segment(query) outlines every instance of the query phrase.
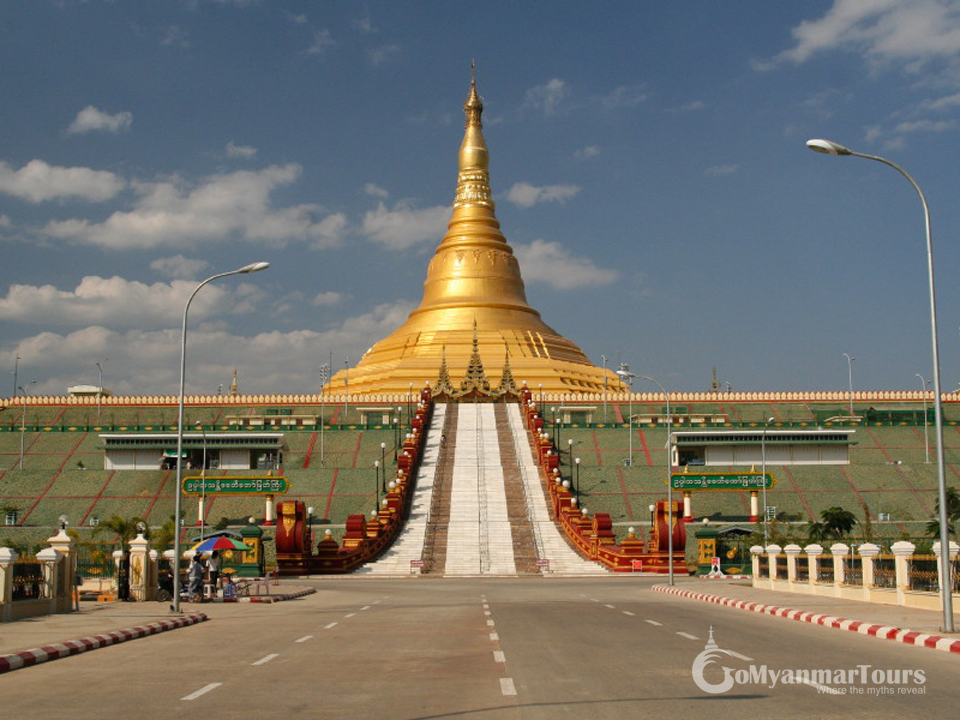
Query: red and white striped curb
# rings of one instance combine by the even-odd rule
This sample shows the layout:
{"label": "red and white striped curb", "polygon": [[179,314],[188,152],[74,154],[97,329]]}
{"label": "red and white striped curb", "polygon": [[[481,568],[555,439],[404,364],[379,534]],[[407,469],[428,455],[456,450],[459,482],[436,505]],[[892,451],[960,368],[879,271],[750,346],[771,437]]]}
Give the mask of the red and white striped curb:
{"label": "red and white striped curb", "polygon": [[690,599],[704,601],[753,612],[805,622],[827,627],[855,632],[861,634],[921,647],[925,647],[960,654],[960,641],[940,636],[902,629],[895,627],[868,623],[832,616],[801,611],[789,608],[767,605],[708,594],[694,592],[670,586],[654,585],[652,589],[658,592],[676,595]]}
{"label": "red and white striped curb", "polygon": [[316,593],[316,588],[308,588],[290,593],[266,596],[239,597],[225,598],[220,599],[221,602],[230,603],[244,602],[251,603],[271,603],[289,600],[301,597],[310,594]]}
{"label": "red and white striped curb", "polygon": [[97,635],[31,649],[12,654],[0,655],[0,674],[44,662],[74,655],[91,650],[195,624],[209,619],[202,612],[113,632],[102,635]]}

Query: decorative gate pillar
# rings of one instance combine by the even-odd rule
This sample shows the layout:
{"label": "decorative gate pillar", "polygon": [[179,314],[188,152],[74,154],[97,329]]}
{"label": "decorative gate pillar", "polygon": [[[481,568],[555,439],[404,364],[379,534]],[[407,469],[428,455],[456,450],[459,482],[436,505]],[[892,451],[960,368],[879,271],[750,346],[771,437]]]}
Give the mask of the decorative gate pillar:
{"label": "decorative gate pillar", "polygon": [[814,543],[803,547],[807,555],[808,565],[808,582],[812,585],[816,583],[819,575],[819,569],[820,557],[823,553],[823,549],[821,545]]}
{"label": "decorative gate pillar", "polygon": [[898,541],[891,546],[891,550],[895,557],[896,587],[898,604],[903,605],[905,601],[905,591],[910,588],[909,567],[908,562],[914,553],[916,548],[914,544],[907,541]]}
{"label": "decorative gate pillar", "polygon": [[768,557],[769,576],[771,581],[774,581],[778,579],[778,558],[782,550],[781,546],[774,544],[766,546],[766,550]]}
{"label": "decorative gate pillar", "polygon": [[750,516],[749,521],[754,523],[759,521],[759,508],[758,491],[750,491]]}
{"label": "decorative gate pillar", "polygon": [[[49,603],[49,614],[55,614],[59,611],[58,607],[61,596],[66,593],[65,583],[62,577],[62,569],[67,566],[67,562],[60,562],[66,558],[61,552],[49,546],[35,555],[37,559],[42,563],[44,580],[44,593]],[[70,610],[68,605],[64,612]]]}
{"label": "decorative gate pillar", "polygon": [[12,614],[13,564],[18,557],[17,552],[11,548],[5,547],[0,547],[0,602],[0,622],[10,622]]}
{"label": "decorative gate pillar", "polygon": [[833,557],[834,583],[836,590],[836,594],[839,595],[839,587],[845,584],[845,559],[850,553],[850,547],[842,543],[835,543],[829,548]]}
{"label": "decorative gate pillar", "polygon": [[[72,596],[73,592],[79,592],[76,582],[78,566],[78,554],[75,549],[75,544],[73,540],[67,533],[65,529],[61,528],[56,535],[48,539],[47,542],[51,547],[61,553],[66,559],[64,566],[68,584],[70,591],[68,594],[68,600],[72,601]],[[72,602],[70,607],[63,608],[60,612],[69,612],[72,606]],[[78,603],[75,609],[79,609]]]}
{"label": "decorative gate pillar", "polygon": [[789,544],[783,549],[787,557],[787,580],[791,583],[795,583],[797,579],[796,565],[798,555],[802,552],[802,548],[796,544]]}
{"label": "decorative gate pillar", "polygon": [[684,522],[690,522],[693,520],[692,511],[692,501],[691,497],[692,493],[689,491],[683,491],[683,516]]}
{"label": "decorative gate pillar", "polygon": [[149,541],[145,539],[141,531],[130,543],[130,563],[129,578],[131,598],[140,601],[151,599],[152,593],[148,597],[148,591],[150,579],[149,564]]}
{"label": "decorative gate pillar", "polygon": [[880,547],[872,543],[866,543],[858,546],[857,551],[861,558],[861,569],[863,596],[864,601],[869,601],[871,590],[874,585],[874,561],[880,552]]}

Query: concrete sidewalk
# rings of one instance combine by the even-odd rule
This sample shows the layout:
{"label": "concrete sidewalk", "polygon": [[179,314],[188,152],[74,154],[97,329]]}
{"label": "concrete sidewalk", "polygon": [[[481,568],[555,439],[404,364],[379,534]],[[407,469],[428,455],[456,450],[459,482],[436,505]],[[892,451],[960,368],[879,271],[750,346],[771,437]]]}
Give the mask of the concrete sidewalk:
{"label": "concrete sidewalk", "polygon": [[316,592],[315,588],[295,587],[270,596],[242,598],[245,602],[222,602],[182,603],[180,615],[171,612],[168,602],[81,602],[79,612],[44,616],[0,624],[0,673],[26,666],[146,636],[195,624],[207,620],[251,612],[249,602],[278,602]]}
{"label": "concrete sidewalk", "polygon": [[[788,619],[870,635],[908,644],[928,647],[960,654],[960,633],[945,633],[941,631],[943,615],[939,612],[891,605],[876,604],[838,598],[753,588],[748,580],[707,580],[702,578],[677,577],[673,589],[664,583],[654,586],[655,590],[685,601],[700,601],[723,605],[735,610],[767,614],[780,619]],[[954,623],[960,628],[957,603],[954,604]]]}

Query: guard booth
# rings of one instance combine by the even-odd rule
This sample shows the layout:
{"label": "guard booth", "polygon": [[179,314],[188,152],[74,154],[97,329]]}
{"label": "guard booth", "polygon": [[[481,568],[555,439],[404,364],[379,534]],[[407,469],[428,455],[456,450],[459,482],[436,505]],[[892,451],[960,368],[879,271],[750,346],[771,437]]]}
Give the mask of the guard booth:
{"label": "guard booth", "polygon": [[713,527],[706,526],[695,530],[695,536],[698,550],[697,575],[708,575],[714,572],[715,563],[714,558],[719,559],[719,570],[726,575],[751,574],[750,537],[755,532],[751,529],[739,526]]}
{"label": "guard booth", "polygon": [[260,527],[255,524],[250,524],[240,529],[241,541],[251,549],[247,551],[235,551],[229,561],[224,561],[224,568],[231,568],[234,572],[234,577],[241,578],[264,577],[265,571],[262,531]]}

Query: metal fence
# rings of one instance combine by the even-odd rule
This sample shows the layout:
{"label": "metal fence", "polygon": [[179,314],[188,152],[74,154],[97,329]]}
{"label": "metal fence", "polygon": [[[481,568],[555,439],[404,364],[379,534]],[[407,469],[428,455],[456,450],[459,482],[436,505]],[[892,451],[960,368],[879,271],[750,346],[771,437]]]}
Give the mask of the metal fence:
{"label": "metal fence", "polygon": [[874,559],[873,584],[875,587],[896,589],[896,581],[895,557],[889,554],[881,554]]}
{"label": "metal fence", "polygon": [[42,563],[33,558],[24,557],[15,561],[12,566],[12,601],[35,600],[45,597],[44,589],[45,586]]}
{"label": "metal fence", "polygon": [[817,567],[817,582],[824,583],[833,583],[835,577],[833,560],[831,556],[820,557]]}
{"label": "metal fence", "polygon": [[844,584],[851,586],[862,586],[863,582],[862,569],[862,558],[858,555],[848,555],[844,561]]}

